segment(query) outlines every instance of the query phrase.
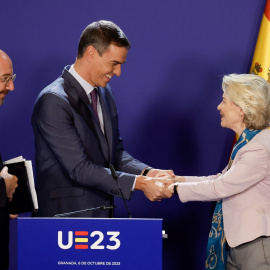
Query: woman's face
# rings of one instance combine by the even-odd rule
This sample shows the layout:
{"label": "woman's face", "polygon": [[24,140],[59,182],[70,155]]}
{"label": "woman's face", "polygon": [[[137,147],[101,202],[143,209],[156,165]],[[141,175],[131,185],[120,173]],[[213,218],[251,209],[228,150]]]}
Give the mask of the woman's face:
{"label": "woman's face", "polygon": [[240,136],[241,134],[244,130],[246,128],[244,123],[243,122],[244,117],[244,113],[242,109],[237,105],[233,102],[230,99],[227,95],[223,94],[222,101],[218,106],[217,108],[220,112],[221,118],[221,126],[224,127],[229,128],[233,130]]}

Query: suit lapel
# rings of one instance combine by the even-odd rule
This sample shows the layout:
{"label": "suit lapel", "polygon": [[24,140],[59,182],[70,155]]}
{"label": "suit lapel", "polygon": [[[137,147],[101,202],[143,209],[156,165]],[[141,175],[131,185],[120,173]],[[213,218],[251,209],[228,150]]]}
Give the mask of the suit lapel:
{"label": "suit lapel", "polygon": [[96,119],[93,109],[90,104],[88,97],[86,93],[82,87],[72,75],[68,72],[66,68],[65,68],[62,76],[65,80],[64,90],[68,96],[68,100],[70,104],[84,119],[87,124],[91,130],[95,130],[96,133],[100,141],[100,145],[105,158],[109,160],[111,150],[108,149],[108,144],[106,139]]}

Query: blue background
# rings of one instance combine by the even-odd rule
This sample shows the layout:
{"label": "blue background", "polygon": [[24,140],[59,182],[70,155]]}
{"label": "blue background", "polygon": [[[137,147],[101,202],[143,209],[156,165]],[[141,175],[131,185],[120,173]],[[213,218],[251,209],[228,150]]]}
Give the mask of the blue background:
{"label": "blue background", "polygon": [[[79,37],[83,29],[91,22],[102,19],[112,20],[122,28],[132,43],[132,47],[129,53],[120,78],[115,78],[111,81],[120,117],[120,130],[126,148],[133,156],[154,167],[174,170],[178,175],[203,175],[216,174],[224,168],[229,158],[229,154],[234,135],[232,131],[220,128],[220,115],[216,108],[221,100],[222,93],[221,86],[222,76],[231,73],[245,73],[249,72],[260,24],[266,1],[242,0],[180,0],[151,0],[145,1],[69,0],[25,1],[16,0],[12,1],[1,1],[0,12],[0,48],[7,52],[13,60],[14,71],[17,75],[15,90],[6,97],[5,104],[0,109],[1,136],[0,149],[4,160],[20,155],[34,161],[34,140],[30,121],[34,102],[39,92],[61,74],[64,66],[75,61]],[[163,228],[170,237],[163,240],[163,270],[180,269],[199,270],[204,268],[206,244],[211,222],[213,203],[194,202],[181,204],[176,196],[171,199],[153,203],[148,201],[141,192],[135,192],[129,204],[133,217],[163,218]],[[16,221],[11,221],[11,270],[16,269]],[[127,217],[123,202],[117,198],[116,217]]]}

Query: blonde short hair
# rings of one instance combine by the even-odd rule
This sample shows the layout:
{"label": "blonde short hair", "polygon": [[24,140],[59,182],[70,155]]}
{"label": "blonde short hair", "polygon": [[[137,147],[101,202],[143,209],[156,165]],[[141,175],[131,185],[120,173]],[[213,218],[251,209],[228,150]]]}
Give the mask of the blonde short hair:
{"label": "blonde short hair", "polygon": [[244,122],[247,128],[252,129],[260,130],[265,128],[269,126],[270,118],[270,84],[266,80],[261,77],[257,75],[251,74],[231,74],[223,77],[222,87],[224,94],[228,96],[232,102],[241,107],[245,114],[244,118]]}

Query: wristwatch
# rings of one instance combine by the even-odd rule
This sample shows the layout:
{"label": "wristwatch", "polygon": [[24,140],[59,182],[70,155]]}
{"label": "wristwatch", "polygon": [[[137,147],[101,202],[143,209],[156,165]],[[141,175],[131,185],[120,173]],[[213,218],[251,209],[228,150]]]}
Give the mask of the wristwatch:
{"label": "wristwatch", "polygon": [[154,169],[151,167],[147,167],[144,171],[142,175],[145,176],[146,176],[151,169]]}

